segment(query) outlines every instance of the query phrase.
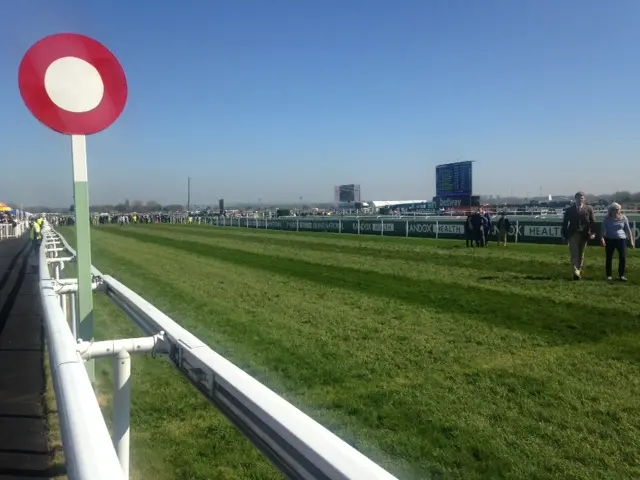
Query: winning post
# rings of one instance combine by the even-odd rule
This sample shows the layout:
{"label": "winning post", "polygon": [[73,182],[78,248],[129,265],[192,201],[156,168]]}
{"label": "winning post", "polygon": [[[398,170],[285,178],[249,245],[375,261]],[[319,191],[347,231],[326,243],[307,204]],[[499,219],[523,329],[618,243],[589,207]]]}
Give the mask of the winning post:
{"label": "winning post", "polygon": [[[107,128],[116,121],[124,109],[128,98],[128,88],[125,72],[114,54],[99,42],[86,36],[72,33],[63,33],[45,37],[33,45],[24,56],[19,68],[19,88],[25,104],[30,111],[40,122],[57,132],[71,136],[74,194],[78,284],[79,338],[89,342],[93,339],[94,333],[90,230],[90,207],[88,184],[86,136],[97,133]],[[86,364],[91,381],[95,381],[94,365],[92,360]]]}

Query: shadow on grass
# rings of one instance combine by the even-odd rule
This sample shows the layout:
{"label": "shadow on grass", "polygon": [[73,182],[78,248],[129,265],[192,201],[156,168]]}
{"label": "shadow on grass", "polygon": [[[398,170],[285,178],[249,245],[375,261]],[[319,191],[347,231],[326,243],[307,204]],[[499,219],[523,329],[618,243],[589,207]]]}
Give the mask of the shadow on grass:
{"label": "shadow on grass", "polygon": [[459,283],[445,280],[433,280],[415,281],[405,277],[360,270],[348,267],[324,265],[302,260],[282,258],[187,240],[178,240],[127,229],[108,230],[115,235],[147,243],[204,256],[229,263],[328,286],[409,303],[447,314],[460,314],[499,326],[545,337],[552,344],[558,345],[582,342],[597,342],[609,336],[640,332],[640,323],[637,317],[627,311],[588,305],[581,309],[579,303],[552,301],[542,301],[536,296],[506,294],[500,295],[479,285],[464,286]]}
{"label": "shadow on grass", "polygon": [[538,276],[534,275],[525,275],[521,277],[523,280],[536,281],[541,281],[543,282],[556,280],[558,278],[557,277],[541,275]]}

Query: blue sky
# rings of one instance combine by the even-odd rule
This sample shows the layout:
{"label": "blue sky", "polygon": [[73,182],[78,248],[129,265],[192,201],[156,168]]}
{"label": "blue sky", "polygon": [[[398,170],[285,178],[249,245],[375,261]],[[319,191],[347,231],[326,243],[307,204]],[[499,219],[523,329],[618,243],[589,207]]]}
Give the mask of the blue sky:
{"label": "blue sky", "polygon": [[0,200],[31,204],[69,205],[72,198],[70,139],[42,127],[23,106],[17,84],[17,69],[23,54],[38,38],[67,30],[93,36],[117,54],[127,73],[130,90],[129,103],[118,123],[87,140],[92,203],[141,200],[186,202],[187,176],[193,177],[193,202],[212,203],[222,196],[230,201],[317,201],[331,201],[336,183],[361,183],[363,198],[376,200],[430,198],[434,193],[434,165],[459,159],[475,160],[474,193],[510,194],[564,193],[582,189],[596,193],[623,189],[640,191],[640,1],[636,0],[207,0],[159,1],[13,0],[3,3],[0,18],[0,159],[4,172]]}

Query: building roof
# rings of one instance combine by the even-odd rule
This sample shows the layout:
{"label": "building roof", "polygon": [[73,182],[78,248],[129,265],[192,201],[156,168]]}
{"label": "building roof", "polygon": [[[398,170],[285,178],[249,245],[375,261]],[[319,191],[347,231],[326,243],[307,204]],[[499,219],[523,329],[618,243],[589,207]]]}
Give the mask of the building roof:
{"label": "building roof", "polygon": [[426,203],[430,202],[427,200],[399,200],[395,201],[371,201],[365,202],[372,206],[378,208],[382,208],[392,206]]}

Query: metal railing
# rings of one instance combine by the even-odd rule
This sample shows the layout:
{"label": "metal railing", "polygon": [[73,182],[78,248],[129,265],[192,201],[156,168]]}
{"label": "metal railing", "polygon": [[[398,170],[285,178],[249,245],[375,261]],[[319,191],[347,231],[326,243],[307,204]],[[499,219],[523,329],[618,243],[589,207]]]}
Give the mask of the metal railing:
{"label": "metal railing", "polygon": [[[92,268],[94,289],[104,292],[148,337],[99,341],[77,339],[76,296],[77,280],[59,278],[65,265],[75,261],[75,252],[62,237],[47,224],[43,230],[43,242],[40,251],[40,281],[50,358],[69,480],[112,480],[127,479],[129,475],[129,434],[131,383],[131,354],[153,352],[165,358],[272,461],[274,465],[290,479],[357,480],[393,480],[392,475],[275,393],[221,356],[154,306],[113,278]],[[115,357],[113,440],[109,435],[83,362],[96,357]],[[53,268],[54,278],[50,274],[49,265]]]}
{"label": "metal railing", "polygon": [[22,236],[26,232],[27,228],[26,222],[22,221],[18,221],[15,226],[12,224],[4,223],[0,224],[0,240],[11,238],[16,238]]}
{"label": "metal railing", "polygon": [[[60,427],[65,456],[67,475],[70,480],[94,479],[99,480],[125,480],[124,475],[90,381],[84,366],[84,362],[76,343],[76,339],[69,326],[69,316],[60,301],[67,305],[65,294],[60,292],[62,285],[59,280],[59,273],[65,261],[73,258],[58,257],[58,253],[63,250],[62,243],[49,228],[45,226],[39,256],[39,271],[40,291],[51,371],[60,420]],[[55,277],[51,277],[49,264],[54,265]],[[73,318],[71,322],[75,325],[77,319]]]}

